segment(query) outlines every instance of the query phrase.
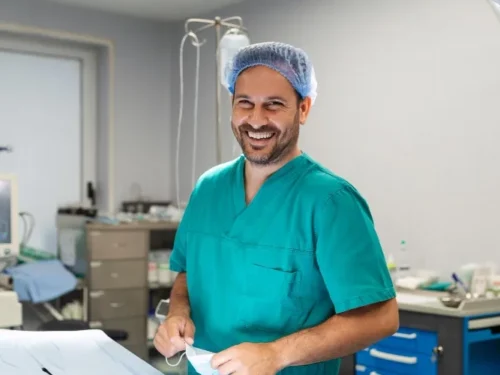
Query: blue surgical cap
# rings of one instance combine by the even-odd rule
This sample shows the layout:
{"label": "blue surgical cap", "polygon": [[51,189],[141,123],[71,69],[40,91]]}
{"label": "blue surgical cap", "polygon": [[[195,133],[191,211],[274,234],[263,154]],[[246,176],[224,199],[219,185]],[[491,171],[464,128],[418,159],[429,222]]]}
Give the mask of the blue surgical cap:
{"label": "blue surgical cap", "polygon": [[313,66],[307,55],[303,50],[287,44],[276,42],[264,42],[250,45],[239,50],[232,60],[226,65],[224,74],[227,89],[232,94],[234,94],[236,80],[240,74],[246,69],[255,66],[266,66],[280,73],[287,79],[302,98],[310,97],[313,104],[317,96],[317,83]]}

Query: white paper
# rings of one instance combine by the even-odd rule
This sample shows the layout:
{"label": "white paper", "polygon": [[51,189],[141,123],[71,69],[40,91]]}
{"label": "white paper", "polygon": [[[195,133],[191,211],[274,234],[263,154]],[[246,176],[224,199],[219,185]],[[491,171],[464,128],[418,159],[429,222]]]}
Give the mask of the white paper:
{"label": "white paper", "polygon": [[219,373],[218,371],[212,368],[210,363],[214,353],[188,345],[186,343],[186,356],[189,361],[195,369],[200,375],[218,375]]}
{"label": "white paper", "polygon": [[107,375],[111,374],[130,375],[162,375],[160,372],[112,340],[101,331],[95,330],[56,332],[40,332],[0,330],[0,375],[30,375],[37,374],[44,375],[41,368],[45,368],[53,375]]}

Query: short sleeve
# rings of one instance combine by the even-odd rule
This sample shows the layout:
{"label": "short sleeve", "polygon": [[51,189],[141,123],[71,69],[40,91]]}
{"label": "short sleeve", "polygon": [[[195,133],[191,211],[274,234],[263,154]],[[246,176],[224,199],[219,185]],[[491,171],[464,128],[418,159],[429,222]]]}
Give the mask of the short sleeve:
{"label": "short sleeve", "polygon": [[193,204],[194,191],[189,200],[177,229],[175,236],[173,249],[170,258],[170,270],[174,272],[180,272],[178,273],[186,272],[186,261],[187,243],[188,229],[190,226],[190,222],[192,215],[193,208],[194,202]]}
{"label": "short sleeve", "polygon": [[332,195],[326,204],[321,209],[315,221],[316,235],[316,256],[319,269],[337,314],[368,305],[394,298],[396,294],[376,230],[368,207],[364,200],[353,188],[345,187]]}

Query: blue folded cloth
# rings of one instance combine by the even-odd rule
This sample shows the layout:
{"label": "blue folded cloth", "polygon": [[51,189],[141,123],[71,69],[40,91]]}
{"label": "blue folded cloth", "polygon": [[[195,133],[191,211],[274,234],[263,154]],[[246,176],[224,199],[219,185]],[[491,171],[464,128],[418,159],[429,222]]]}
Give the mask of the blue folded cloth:
{"label": "blue folded cloth", "polygon": [[13,280],[13,289],[18,295],[19,301],[28,301],[34,303],[41,303],[49,301],[59,297],[75,289],[78,281],[74,275],[64,268],[63,264],[58,260],[47,260],[43,261],[38,261],[31,263],[27,263],[6,269],[4,272],[11,276]]}

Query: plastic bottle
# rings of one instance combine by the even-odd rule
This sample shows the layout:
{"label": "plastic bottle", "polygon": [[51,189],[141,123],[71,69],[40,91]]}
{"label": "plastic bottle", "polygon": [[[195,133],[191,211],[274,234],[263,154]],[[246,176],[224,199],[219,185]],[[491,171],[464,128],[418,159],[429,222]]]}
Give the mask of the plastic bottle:
{"label": "plastic bottle", "polygon": [[394,258],[393,254],[389,254],[386,259],[387,266],[391,276],[392,281],[394,284],[396,280],[397,270],[397,265]]}
{"label": "plastic bottle", "polygon": [[399,257],[398,264],[398,278],[404,277],[409,275],[410,271],[410,266],[408,250],[406,241],[405,240],[401,240],[400,245],[398,259]]}

